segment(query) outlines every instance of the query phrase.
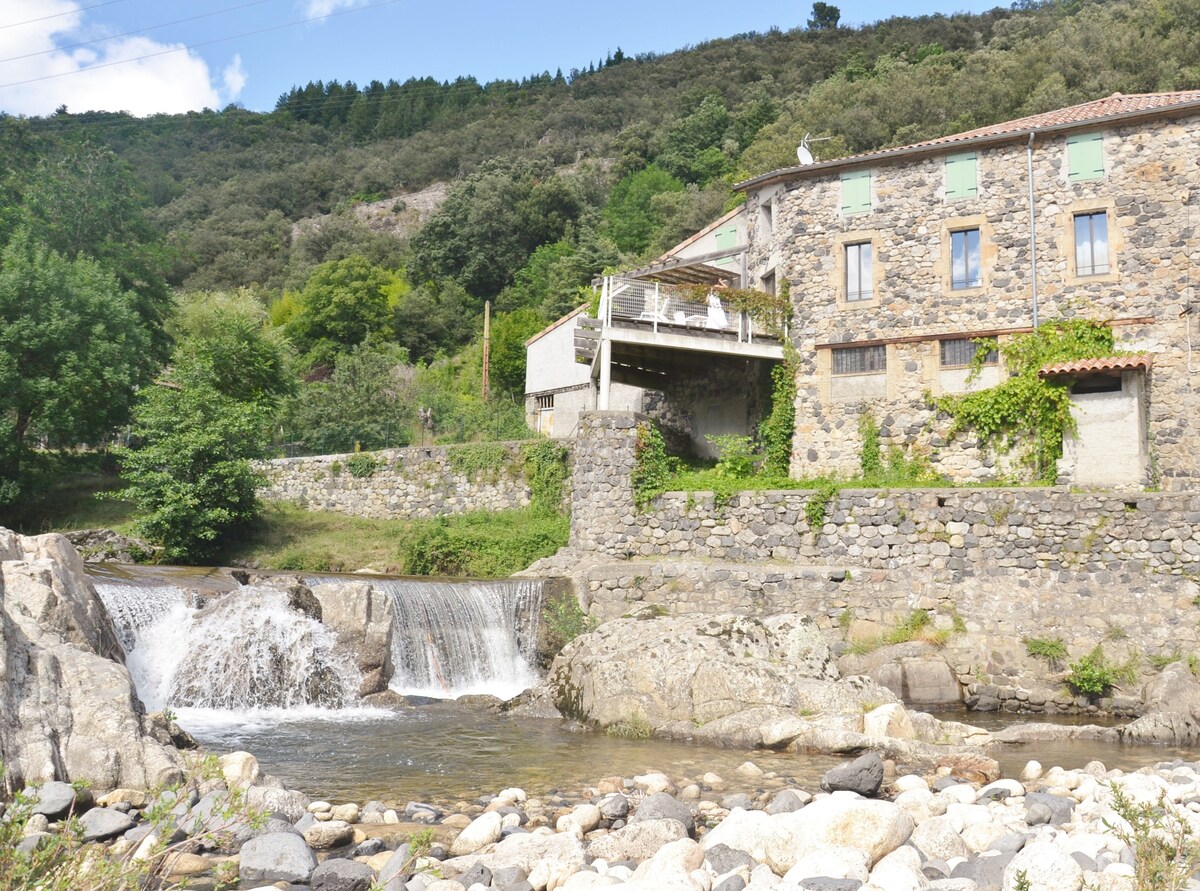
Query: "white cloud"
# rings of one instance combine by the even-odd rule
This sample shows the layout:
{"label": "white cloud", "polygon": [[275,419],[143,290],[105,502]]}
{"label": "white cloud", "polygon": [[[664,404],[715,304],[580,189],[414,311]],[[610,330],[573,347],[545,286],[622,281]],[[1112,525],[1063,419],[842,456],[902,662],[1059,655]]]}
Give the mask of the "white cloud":
{"label": "white cloud", "polygon": [[241,54],[235,54],[233,58],[223,72],[222,77],[225,98],[227,102],[235,99],[241,92],[247,81],[247,75],[242,63]]}
{"label": "white cloud", "polygon": [[366,0],[304,0],[302,8],[306,17],[310,18],[329,15],[334,12],[363,5]]}
{"label": "white cloud", "polygon": [[[76,0],[4,0],[0,20],[0,59],[12,59],[0,63],[0,110],[11,114],[46,115],[62,104],[76,112],[91,110],[127,111],[135,115],[222,107],[221,97],[207,63],[183,44],[159,42],[145,37],[119,38],[74,49],[58,48],[105,36],[105,29],[87,23]],[[238,57],[223,77],[227,91],[236,83],[238,93],[246,80]],[[2,26],[33,19],[41,20],[8,28]]]}

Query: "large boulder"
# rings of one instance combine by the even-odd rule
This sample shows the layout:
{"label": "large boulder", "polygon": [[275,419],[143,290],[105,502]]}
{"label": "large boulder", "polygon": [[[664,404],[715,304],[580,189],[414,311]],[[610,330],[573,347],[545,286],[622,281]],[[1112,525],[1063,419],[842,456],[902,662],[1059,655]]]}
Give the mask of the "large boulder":
{"label": "large boulder", "polygon": [[702,725],[749,708],[774,706],[790,709],[810,709],[821,687],[837,678],[837,670],[822,635],[812,620],[792,613],[763,618],[691,615],[612,621],[572,641],[555,660],[550,674],[557,704],[564,713],[605,726],[628,720],[646,721],[654,729],[676,722],[692,722]]}
{"label": "large boulder", "polygon": [[1123,741],[1134,744],[1156,743],[1160,744],[1193,745],[1200,740],[1200,685],[1187,664],[1181,661],[1167,666],[1143,688],[1143,715],[1126,726],[1121,731]]}
{"label": "large boulder", "polygon": [[70,543],[60,535],[25,537],[0,528],[0,756],[9,786],[53,780],[84,780],[99,788],[144,788],[182,780],[180,752],[148,735],[148,723],[124,661],[124,653],[109,614],[85,574],[84,565]]}
{"label": "large boulder", "polygon": [[392,676],[393,603],[390,595],[375,589],[370,583],[353,582],[316,585],[311,590],[320,604],[323,624],[335,632],[338,640],[335,655],[345,653],[353,658],[362,676],[359,693],[363,696],[385,691]]}

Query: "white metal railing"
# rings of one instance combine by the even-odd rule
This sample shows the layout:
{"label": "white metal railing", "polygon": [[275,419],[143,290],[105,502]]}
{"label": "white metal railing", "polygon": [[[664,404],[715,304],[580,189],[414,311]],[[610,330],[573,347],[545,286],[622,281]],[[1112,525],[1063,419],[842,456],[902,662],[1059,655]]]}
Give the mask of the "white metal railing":
{"label": "white metal railing", "polygon": [[738,342],[752,343],[756,335],[763,336],[748,313],[729,310],[722,304],[719,287],[710,290],[703,302],[696,302],[694,289],[682,289],[656,282],[612,276],[604,277],[599,312],[600,319],[605,327],[612,327],[614,321],[644,325],[657,333],[662,330],[685,334],[690,330],[697,332],[733,333]]}

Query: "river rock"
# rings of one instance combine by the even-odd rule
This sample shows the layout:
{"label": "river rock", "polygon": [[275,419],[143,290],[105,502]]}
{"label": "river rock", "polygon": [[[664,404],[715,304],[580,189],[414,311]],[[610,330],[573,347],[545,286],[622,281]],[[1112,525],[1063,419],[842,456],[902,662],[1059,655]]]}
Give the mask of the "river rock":
{"label": "river rock", "polygon": [[937,816],[926,820],[916,826],[909,840],[927,859],[948,860],[958,857],[968,857],[968,850],[962,838],[956,830],[954,817]]}
{"label": "river rock", "polygon": [[66,815],[72,808],[76,801],[76,789],[69,784],[57,781],[52,781],[42,784],[40,788],[26,790],[26,795],[30,797],[33,802],[30,812],[35,815],[43,815],[48,818],[56,820]]}
{"label": "river rock", "polygon": [[695,822],[691,809],[687,805],[665,792],[660,792],[649,796],[642,801],[628,821],[631,825],[647,821],[676,820],[685,826],[689,834],[695,831]]}
{"label": "river rock", "polygon": [[837,846],[827,846],[804,852],[784,876],[784,882],[800,885],[807,879],[822,877],[842,879],[853,879],[866,883],[870,871],[867,852],[857,848]]}
{"label": "river rock", "polygon": [[323,822],[317,822],[303,831],[303,839],[315,850],[326,850],[343,846],[350,843],[354,837],[354,829],[347,823],[340,820],[331,820]]}
{"label": "river rock", "polygon": [[587,856],[592,859],[600,858],[610,862],[625,861],[641,862],[649,858],[660,848],[669,842],[688,837],[689,831],[682,822],[672,819],[655,819],[627,825],[590,841],[587,846]]}
{"label": "river rock", "polygon": [[250,840],[241,849],[239,863],[239,879],[244,884],[250,882],[288,882],[307,884],[317,865],[313,852],[302,837],[289,833],[272,833]]}
{"label": "river rock", "polygon": [[280,813],[293,823],[299,821],[307,812],[309,797],[298,791],[259,785],[246,789],[245,802],[248,809],[261,810],[270,813]]}
{"label": "river rock", "polygon": [[141,539],[120,534],[113,530],[104,528],[67,531],[63,535],[75,548],[86,563],[101,563],[110,562],[130,564],[145,562],[158,553],[161,549]]}
{"label": "river rock", "polygon": [[1014,891],[1022,872],[1028,882],[1029,891],[1080,891],[1083,883],[1083,873],[1081,867],[1070,855],[1054,844],[1044,841],[1037,841],[1027,845],[1017,853],[1004,869],[1002,891]]}
{"label": "river rock", "polygon": [[503,816],[496,811],[481,814],[455,838],[450,847],[450,854],[455,857],[474,853],[484,846],[494,843],[501,838]]}
{"label": "river rock", "polygon": [[238,751],[220,757],[219,761],[223,777],[228,787],[239,789],[247,789],[258,781],[261,772],[257,758],[248,752]]}
{"label": "river rock", "polygon": [[321,605],[322,617],[321,621],[338,635],[334,655],[345,654],[354,659],[362,676],[359,694],[364,696],[385,691],[392,674],[393,605],[391,596],[374,588],[370,583],[356,582],[340,582],[313,586],[312,592]]}
{"label": "river rock", "polygon": [[182,780],[180,753],[149,736],[113,623],[85,573],[84,565],[76,551],[62,535],[24,537],[0,528],[0,665],[20,666],[0,676],[0,742],[9,784],[30,784],[52,780],[85,780],[99,788],[146,788]]}
{"label": "river rock", "polygon": [[313,891],[368,891],[375,879],[375,871],[365,864],[345,859],[329,859],[317,866],[311,875],[310,884]]}
{"label": "river rock", "polygon": [[821,789],[828,792],[843,791],[854,792],[865,797],[873,797],[877,795],[882,784],[884,770],[882,758],[877,753],[868,753],[851,762],[827,771],[821,781]]}
{"label": "river rock", "polygon": [[832,681],[837,675],[828,647],[815,623],[806,617],[785,614],[762,619],[731,615],[715,616],[691,615],[645,619],[618,619],[573,640],[555,660],[549,677],[558,705],[569,715],[606,725],[638,719],[655,728],[674,722],[706,723],[750,707],[768,705],[801,708],[795,680],[808,678]]}
{"label": "river rock", "polygon": [[104,841],[122,834],[134,826],[134,821],[125,813],[108,808],[91,808],[80,817],[81,837],[82,842]]}

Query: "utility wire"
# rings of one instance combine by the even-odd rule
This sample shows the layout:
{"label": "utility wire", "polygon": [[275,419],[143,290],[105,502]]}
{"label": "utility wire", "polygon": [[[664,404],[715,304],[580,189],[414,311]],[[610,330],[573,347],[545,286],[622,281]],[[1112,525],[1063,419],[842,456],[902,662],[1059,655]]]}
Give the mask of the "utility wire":
{"label": "utility wire", "polygon": [[403,0],[382,0],[382,2],[342,10],[241,33],[199,42],[127,59],[93,65],[80,69],[0,84],[0,89],[17,86],[91,72],[100,69],[122,65],[157,57],[191,50],[196,48],[283,29],[312,22],[326,20],[336,16],[375,9],[398,4]]}
{"label": "utility wire", "polygon": [[17,56],[0,59],[0,63],[15,61],[91,45],[176,25],[194,21],[267,3],[273,0],[250,0],[250,2],[173,21],[145,27],[122,33],[52,48],[47,50],[39,51]]}
{"label": "utility wire", "polygon": [[31,24],[81,12],[111,5],[125,0],[106,0],[106,2],[97,3],[90,6],[80,7],[62,12],[39,17],[27,20],[0,25],[0,30]]}

